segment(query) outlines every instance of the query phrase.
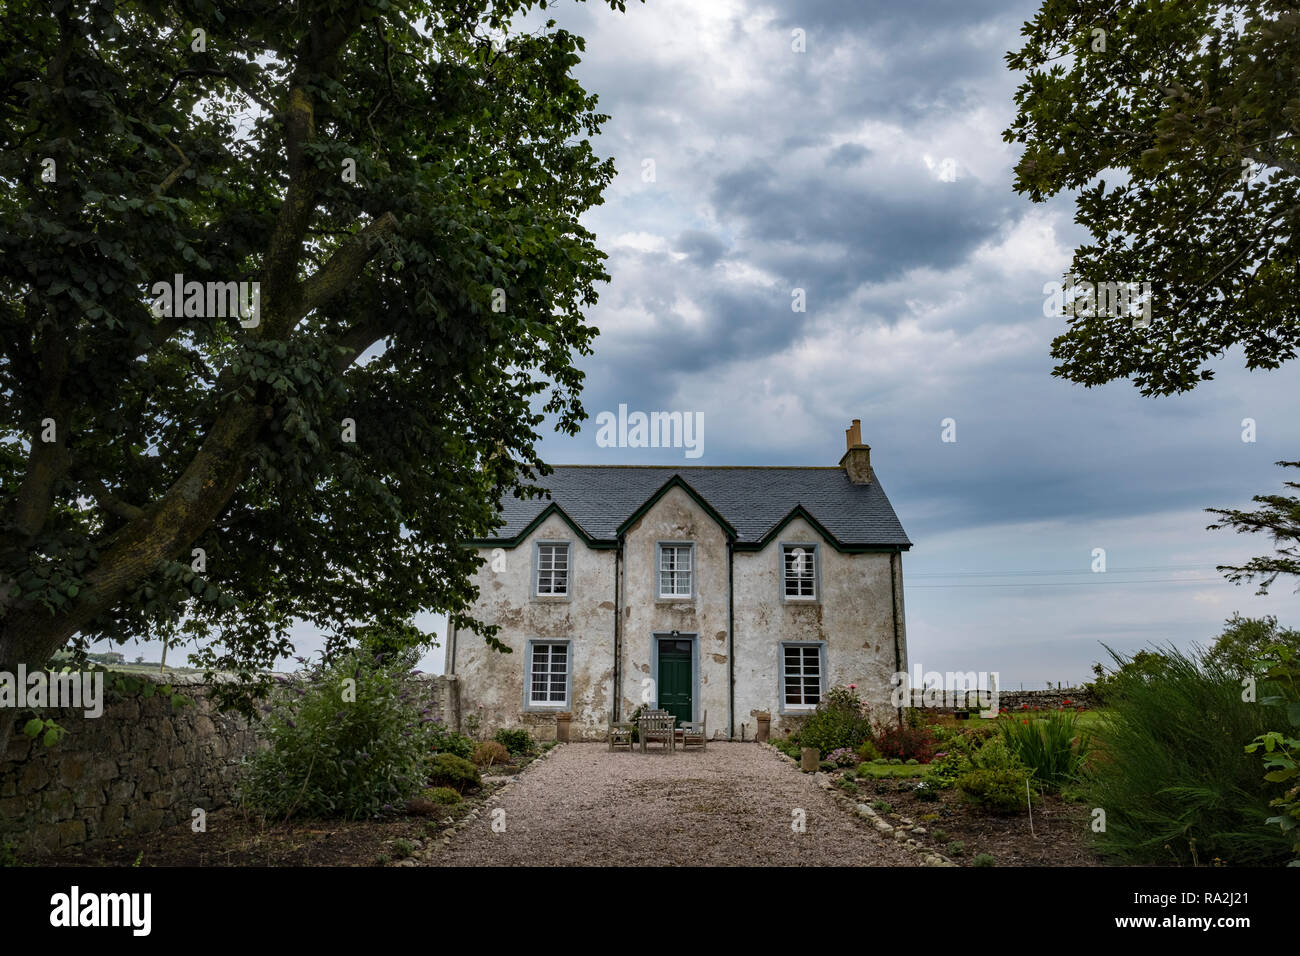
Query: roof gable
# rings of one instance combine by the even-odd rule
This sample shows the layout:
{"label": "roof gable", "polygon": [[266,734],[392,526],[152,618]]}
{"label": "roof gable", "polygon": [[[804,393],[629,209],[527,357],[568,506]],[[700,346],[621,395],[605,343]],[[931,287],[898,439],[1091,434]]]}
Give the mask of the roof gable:
{"label": "roof gable", "polygon": [[478,546],[516,547],[547,515],[558,512],[590,547],[613,547],[630,525],[672,487],[680,487],[717,521],[740,551],[764,547],[795,516],[807,520],[840,551],[907,550],[911,545],[878,479],[866,485],[853,484],[839,467],[693,467],[560,465],[536,483],[549,491],[549,498],[505,498],[501,503],[502,525],[495,537],[469,542]]}

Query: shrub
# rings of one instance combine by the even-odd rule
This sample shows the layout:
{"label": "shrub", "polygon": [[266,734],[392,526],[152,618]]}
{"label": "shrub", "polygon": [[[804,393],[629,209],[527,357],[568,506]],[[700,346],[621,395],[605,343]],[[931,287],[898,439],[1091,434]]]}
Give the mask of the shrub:
{"label": "shrub", "polygon": [[903,762],[907,765],[919,765],[920,762],[915,758],[908,758]]}
{"label": "shrub", "polygon": [[852,781],[856,780],[857,776],[855,769],[845,769],[842,775],[844,780]]}
{"label": "shrub", "polygon": [[1074,781],[1091,748],[1091,735],[1078,726],[1078,712],[1071,710],[1047,711],[1043,716],[1025,717],[1009,715],[998,718],[997,722],[1002,741],[1023,765],[1032,770],[1035,780],[1051,791],[1058,791],[1061,785]]}
{"label": "shrub", "polygon": [[466,789],[476,788],[481,785],[481,779],[475,765],[469,761],[451,754],[444,753],[436,756],[433,760],[429,776],[429,783],[434,786],[449,787],[462,794]]}
{"label": "shrub", "polygon": [[985,810],[996,813],[1013,813],[1027,807],[1030,793],[1026,786],[1029,776],[1028,772],[1022,768],[1012,768],[999,770],[977,769],[961,774],[956,781],[956,787],[968,801]]}
{"label": "shrub", "polygon": [[785,737],[770,741],[772,746],[796,760],[800,759],[800,746],[796,738],[792,737]]}
{"label": "shrub", "polygon": [[843,747],[829,753],[826,758],[830,762],[838,767],[849,767],[856,766],[860,761],[855,751],[851,748],[847,747]]}
{"label": "shrub", "polygon": [[819,762],[819,770],[826,772],[832,771],[836,769],[836,764],[827,760],[823,760]]}
{"label": "shrub", "polygon": [[894,810],[893,806],[888,802],[877,798],[871,805],[872,809],[879,813],[892,813]]}
{"label": "shrub", "polygon": [[871,760],[870,762],[875,765],[887,765],[890,761],[886,758],[882,757],[878,757]]}
{"label": "shrub", "polygon": [[852,688],[838,687],[830,689],[819,703],[814,713],[808,716],[799,729],[799,739],[801,746],[817,748],[820,753],[828,754],[841,748],[855,749],[872,736],[868,708]]}
{"label": "shrub", "polygon": [[494,741],[504,747],[512,757],[523,757],[530,756],[537,752],[537,745],[531,734],[525,729],[503,729],[498,730],[494,736]]}
{"label": "shrub", "polygon": [[1111,652],[1118,666],[1109,672],[1100,662],[1092,667],[1096,680],[1085,684],[1085,688],[1091,692],[1092,698],[1097,706],[1109,706],[1123,687],[1133,688],[1156,681],[1163,676],[1168,663],[1164,655],[1157,651],[1138,650],[1132,657],[1122,658],[1116,656]]}
{"label": "shrub", "polygon": [[472,759],[476,742],[473,738],[448,729],[439,722],[434,722],[431,734],[432,743],[431,750],[435,752],[451,753],[464,759]]}
{"label": "shrub", "polygon": [[905,722],[900,725],[896,723],[885,723],[876,728],[873,739],[881,755],[902,760],[914,759],[920,762],[929,762],[935,751],[935,740],[929,728],[923,725],[913,726]]}
{"label": "shrub", "polygon": [[410,857],[414,852],[415,848],[412,842],[403,838],[396,838],[392,844],[395,855],[400,859],[404,859]]}
{"label": "shrub", "polygon": [[873,761],[881,756],[880,752],[872,740],[865,740],[859,747],[857,753],[860,761],[864,762]]}
{"label": "shrub", "polygon": [[995,859],[990,853],[979,853],[972,859],[972,865],[984,867],[997,865]]}
{"label": "shrub", "polygon": [[441,786],[430,788],[424,791],[424,796],[433,802],[446,805],[452,805],[462,801],[462,796],[458,791],[449,787]]}
{"label": "shrub", "polygon": [[928,781],[922,781],[917,783],[913,791],[916,798],[923,802],[937,802],[940,798],[939,787]]}
{"label": "shrub", "polygon": [[473,756],[473,763],[479,767],[489,767],[495,764],[507,764],[510,759],[510,754],[506,747],[495,741],[486,741],[476,744]]}
{"label": "shrub", "polygon": [[965,855],[966,850],[964,842],[960,841],[951,841],[946,844],[945,851],[949,856],[959,858]]}
{"label": "shrub", "polygon": [[887,763],[890,765],[902,765],[903,761],[896,757],[888,758]]}
{"label": "shrub", "polygon": [[1262,779],[1257,757],[1245,752],[1245,746],[1256,737],[1276,729],[1277,709],[1243,701],[1239,674],[1198,650],[1188,655],[1172,648],[1165,652],[1159,681],[1126,669],[1131,660],[1111,652],[1119,666],[1105,721],[1095,731],[1101,753],[1083,775],[1089,805],[1107,808],[1107,830],[1094,838],[1102,852],[1134,862],[1178,861],[1187,865],[1217,857],[1228,865],[1280,865],[1290,856],[1291,842],[1279,827],[1266,824],[1274,812],[1268,803],[1282,794],[1283,785]]}
{"label": "shrub", "polygon": [[[422,691],[411,679],[416,653],[383,654],[359,649],[328,664],[322,661],[310,666],[300,681],[283,681],[283,690],[271,704],[261,732],[271,745],[247,758],[239,794],[247,804],[269,814],[286,817],[296,815],[356,819],[376,816],[403,805],[423,787],[430,758],[433,721],[422,708]],[[355,700],[345,702],[339,689],[347,679],[355,680]]]}

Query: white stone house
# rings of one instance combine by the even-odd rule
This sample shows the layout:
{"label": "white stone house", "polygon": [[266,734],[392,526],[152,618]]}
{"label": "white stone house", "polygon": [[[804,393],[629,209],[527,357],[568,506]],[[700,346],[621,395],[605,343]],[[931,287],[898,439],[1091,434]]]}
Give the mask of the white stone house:
{"label": "white stone house", "polygon": [[847,450],[837,467],[558,466],[543,480],[550,498],[503,500],[503,524],[493,538],[469,542],[486,559],[476,576],[475,618],[501,626],[498,637],[513,653],[491,650],[479,635],[448,628],[447,673],[456,675],[462,715],[479,714],[484,727],[528,727],[541,739],[553,737],[557,712],[570,714],[572,739],[602,739],[610,722],[625,720],[642,704],[661,706],[684,720],[706,720],[710,737],[753,737],[757,712],[770,712],[775,734],[812,710],[828,687],[852,683],[877,712],[889,708],[891,676],[907,669],[901,554],[912,547],[875,473],[857,419],[846,432]]}

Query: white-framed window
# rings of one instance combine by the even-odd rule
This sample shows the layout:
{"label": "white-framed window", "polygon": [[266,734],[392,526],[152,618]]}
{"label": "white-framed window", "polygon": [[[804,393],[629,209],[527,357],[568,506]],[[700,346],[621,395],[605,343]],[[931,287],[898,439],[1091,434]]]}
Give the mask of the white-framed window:
{"label": "white-framed window", "polygon": [[817,549],[815,545],[805,544],[782,544],[782,590],[783,598],[788,601],[809,600],[814,602],[817,598]]}
{"label": "white-framed window", "polygon": [[569,642],[549,642],[537,641],[530,644],[527,705],[544,707],[567,706],[570,669]]}
{"label": "white-framed window", "polygon": [[570,592],[571,566],[571,548],[569,542],[539,542],[536,547],[535,570],[535,594],[539,596],[568,596]]}
{"label": "white-framed window", "polygon": [[781,647],[782,657],[782,706],[784,710],[813,709],[819,702],[823,692],[825,676],[825,658],[824,643],[783,643]]}
{"label": "white-framed window", "polygon": [[658,594],[660,598],[689,597],[693,596],[694,554],[694,546],[688,543],[683,544],[659,544],[658,549]]}

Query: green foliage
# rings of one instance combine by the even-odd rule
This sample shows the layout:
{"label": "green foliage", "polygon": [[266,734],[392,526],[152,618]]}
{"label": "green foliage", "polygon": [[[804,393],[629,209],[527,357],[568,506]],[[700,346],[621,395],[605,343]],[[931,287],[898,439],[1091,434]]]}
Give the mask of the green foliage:
{"label": "green foliage", "polygon": [[1280,652],[1287,651],[1292,659],[1300,654],[1300,631],[1279,626],[1277,618],[1271,615],[1256,619],[1243,617],[1237,612],[1225,622],[1224,629],[1207,654],[1207,659],[1233,672],[1244,675],[1258,673],[1285,662]]}
{"label": "green foliage", "polygon": [[64,737],[67,731],[53,719],[34,717],[23,724],[23,733],[30,738],[39,739],[42,745],[46,747],[51,747]]}
{"label": "green foliage", "polygon": [[797,736],[788,736],[770,740],[771,745],[793,759],[800,760],[801,747]]}
{"label": "green foliage", "polygon": [[821,760],[818,765],[820,771],[827,772],[834,771],[837,767],[836,763],[826,760]]}
{"label": "green foliage", "polygon": [[1031,797],[1031,793],[1026,786],[1030,774],[1022,768],[1005,769],[974,769],[957,776],[956,787],[968,801],[989,812],[1007,814],[1025,810]]}
{"label": "green foliage", "polygon": [[494,736],[494,741],[504,746],[511,756],[517,758],[531,756],[537,752],[537,743],[527,729],[507,729],[503,728],[498,730]]}
{"label": "green foliage", "polygon": [[[1131,318],[1099,307],[1066,320],[1067,330],[1053,342],[1054,374],[1088,386],[1128,377],[1147,395],[1183,392],[1214,376],[1210,361],[1239,345],[1249,369],[1270,369],[1294,358],[1300,342],[1300,285],[1295,280],[1300,243],[1293,218],[1299,168],[1292,93],[1300,84],[1300,22],[1275,0],[1181,0],[1177,3],[1114,3],[1109,0],[1073,0],[1069,3],[1045,2],[1023,30],[1024,46],[1008,56],[1009,68],[1028,72],[1016,94],[1018,112],[1003,139],[1025,145],[1015,168],[1015,189],[1035,201],[1077,190],[1076,220],[1090,229],[1092,242],[1075,251],[1071,273],[1092,282],[1151,280],[1154,303],[1150,328],[1135,327]],[[1096,29],[1105,33],[1105,49],[1096,48]],[[1260,163],[1260,174],[1250,178],[1250,163]]]}
{"label": "green foliage", "polygon": [[938,802],[940,799],[940,789],[934,782],[923,780],[918,782],[913,791],[914,796],[919,800],[923,802]]}
{"label": "green foliage", "polygon": [[995,866],[996,864],[995,858],[991,854],[985,853],[978,853],[972,860],[972,866],[986,867]]}
{"label": "green foliage", "polygon": [[864,740],[858,749],[857,754],[861,761],[873,762],[882,756],[872,740]]}
{"label": "green foliage", "polygon": [[1270,731],[1258,736],[1245,748],[1248,753],[1261,752],[1265,769],[1264,781],[1287,787],[1284,793],[1270,801],[1270,806],[1279,809],[1280,813],[1266,819],[1267,824],[1276,825],[1287,838],[1293,841],[1291,849],[1295,856],[1288,865],[1293,867],[1300,866],[1300,732],[1295,728],[1300,728],[1300,657],[1289,646],[1275,646],[1271,649],[1277,659],[1264,673],[1267,695],[1260,698],[1261,706],[1276,708],[1292,729],[1288,732]]}
{"label": "green foliage", "polygon": [[448,729],[440,723],[435,722],[430,732],[431,750],[437,752],[449,753],[465,759],[472,759],[475,750],[476,742],[473,738]]}
{"label": "green foliage", "polygon": [[[1254,557],[1241,565],[1218,566],[1233,583],[1254,582],[1258,584],[1257,594],[1266,594],[1279,575],[1300,576],[1300,496],[1274,495],[1255,495],[1252,500],[1262,506],[1254,511],[1209,508],[1205,510],[1220,516],[1216,522],[1208,526],[1209,531],[1232,527],[1239,533],[1263,533],[1272,540],[1275,550],[1273,554]],[[1273,644],[1284,643],[1294,650],[1296,646],[1296,631],[1285,631],[1274,635]],[[1277,461],[1277,466],[1300,469],[1300,461]],[[1300,482],[1285,481],[1285,488],[1300,489]]]}
{"label": "green foliage", "polygon": [[432,801],[436,803],[447,805],[452,805],[461,802],[463,798],[457,790],[450,787],[432,787],[423,791],[423,795]]}
{"label": "green foliage", "polygon": [[427,779],[431,785],[451,788],[462,794],[467,789],[478,788],[481,784],[481,779],[477,769],[470,761],[448,753],[444,753],[434,756]]}
{"label": "green foliage", "polygon": [[[1121,677],[1103,723],[1095,730],[1100,758],[1091,762],[1084,781],[1088,805],[1106,809],[1106,830],[1094,837],[1101,852],[1135,863],[1179,862],[1186,865],[1216,857],[1229,865],[1257,865],[1283,862],[1291,852],[1291,842],[1278,826],[1268,826],[1270,800],[1281,795],[1282,785],[1261,779],[1257,759],[1243,750],[1247,743],[1273,730],[1277,709],[1244,700],[1241,678],[1198,651],[1185,654],[1171,647],[1163,652],[1166,663],[1158,681],[1120,667]],[[1112,652],[1117,664],[1128,660]]]}
{"label": "green foliage", "polygon": [[1079,726],[1079,713],[1072,710],[1056,710],[1022,716],[1011,714],[997,718],[1001,739],[1006,748],[1023,765],[1032,771],[1035,781],[1051,792],[1058,791],[1063,785],[1075,780],[1091,749],[1091,734]]}
{"label": "green foliage", "polygon": [[392,846],[394,851],[394,855],[399,859],[409,858],[414,853],[415,847],[411,841],[404,838],[397,838],[392,841]]}
{"label": "green foliage", "polygon": [[[1157,651],[1140,650],[1130,657],[1126,657],[1117,667],[1104,667],[1102,663],[1095,663],[1092,669],[1096,680],[1085,685],[1099,706],[1108,706],[1113,700],[1115,695],[1122,686],[1132,686],[1136,683],[1147,683],[1161,679],[1168,664],[1164,655]],[[1114,657],[1114,651],[1107,647],[1107,651]]]}
{"label": "green foliage", "polygon": [[883,814],[893,813],[894,809],[893,805],[886,801],[879,799],[872,802],[871,807],[874,810],[878,813]]}
{"label": "green foliage", "polygon": [[955,858],[959,858],[965,855],[966,851],[966,847],[963,841],[949,841],[945,847],[945,853],[950,857]]}
{"label": "green foliage", "polygon": [[836,687],[829,690],[818,704],[816,710],[803,721],[798,734],[801,746],[816,748],[823,756],[841,748],[857,749],[865,740],[871,739],[872,733],[867,706],[858,696],[855,691],[847,687]]}
{"label": "green foliage", "polygon": [[[388,659],[359,652],[341,657],[335,664],[315,663],[297,680],[284,682],[261,729],[270,746],[246,759],[240,790],[247,804],[276,816],[341,817],[351,819],[374,817],[403,804],[424,786],[430,751],[430,719],[422,713],[421,688],[412,678],[413,653]],[[355,700],[348,700],[348,688],[355,686]]]}
{"label": "green foliage", "polygon": [[[309,619],[341,647],[354,646],[359,621],[395,626],[432,607],[496,644],[496,625],[470,618],[479,554],[458,544],[494,531],[501,497],[538,495],[536,479],[550,472],[535,448],[543,420],[572,435],[584,417],[576,357],[590,353],[596,331],[584,318],[609,274],[582,215],[599,202],[615,171],[591,146],[606,118],[575,77],[584,41],[551,21],[538,21],[494,51],[488,35],[524,16],[532,0],[255,3],[223,17],[211,4],[9,2],[0,21],[0,65],[10,89],[0,130],[0,382],[0,556],[2,669],[44,660],[61,645],[140,636],[197,640],[196,665],[241,677],[220,687],[225,702],[252,714],[276,660],[292,651],[290,623]],[[189,282],[261,282],[258,325],[229,316],[154,313],[155,285],[180,274]],[[191,22],[205,22],[211,34],[205,52],[190,49]],[[55,419],[55,441],[38,441],[44,418]],[[206,551],[205,570],[194,567],[193,548]]]}
{"label": "green foliage", "polygon": [[15,867],[24,865],[17,854],[13,844],[10,842],[6,841],[0,844],[0,867]]}

